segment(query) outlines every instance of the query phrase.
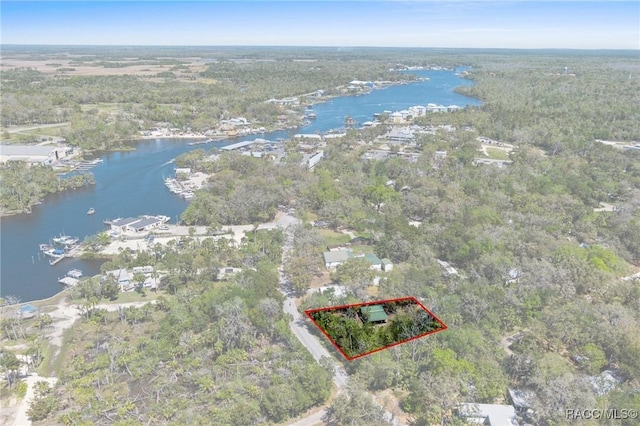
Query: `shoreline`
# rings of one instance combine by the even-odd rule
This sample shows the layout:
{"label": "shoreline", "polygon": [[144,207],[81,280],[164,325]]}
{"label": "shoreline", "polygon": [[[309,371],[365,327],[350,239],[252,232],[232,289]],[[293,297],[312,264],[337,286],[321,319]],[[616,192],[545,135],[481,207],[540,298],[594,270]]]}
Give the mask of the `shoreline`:
{"label": "shoreline", "polygon": [[[234,240],[239,243],[244,236],[244,232],[254,230],[254,225],[249,224],[245,225],[226,225],[221,228],[228,232],[218,235],[212,235],[207,233],[208,227],[204,226],[195,226],[197,232],[194,238],[202,239],[209,238],[229,238]],[[117,247],[137,248],[137,244],[144,241],[144,235],[137,238],[132,238],[124,241],[116,240],[112,241],[104,248],[99,252],[95,254],[97,259],[108,259],[118,253]],[[189,236],[189,229],[192,226],[180,225],[169,225],[172,231],[164,235],[161,233],[155,235],[156,242],[165,244],[170,240]],[[259,225],[257,229],[272,229],[281,227],[285,228],[290,224],[291,220],[290,216],[279,211],[272,220]],[[28,304],[48,304],[51,302],[59,303],[55,299],[63,296],[71,291],[72,287],[63,287],[60,291],[47,298],[22,301],[19,303],[7,306],[14,307],[18,307]],[[82,259],[82,254],[80,254],[76,259]]]}
{"label": "shoreline", "polygon": [[[119,146],[102,152],[115,152],[134,151],[138,149],[137,142],[149,140],[171,138],[178,140],[192,140],[215,139],[215,136],[209,137],[201,134],[193,133],[157,136],[145,135],[133,135],[127,141],[130,145]],[[337,93],[324,96],[322,99],[310,99],[304,104],[312,106],[325,103],[338,98],[354,98],[358,96],[363,96],[366,94],[340,94]],[[399,80],[392,82],[387,86],[374,89],[373,91],[385,90],[389,87],[416,83],[419,81],[409,81]],[[285,124],[284,126],[273,129],[265,130],[265,132],[286,131],[292,128],[298,128],[302,126],[299,122],[297,126],[289,127]],[[63,288],[47,299],[28,300],[21,303],[37,302],[40,300],[45,300],[50,299],[64,293],[67,289]],[[1,213],[0,218],[20,215],[25,212],[17,211]],[[250,135],[240,135],[225,137],[220,141],[228,140],[231,144],[231,140],[251,136]],[[102,259],[104,255],[102,254],[91,255],[91,260],[96,259]],[[102,150],[98,149],[90,152],[98,152]],[[81,256],[75,259],[83,260]]]}

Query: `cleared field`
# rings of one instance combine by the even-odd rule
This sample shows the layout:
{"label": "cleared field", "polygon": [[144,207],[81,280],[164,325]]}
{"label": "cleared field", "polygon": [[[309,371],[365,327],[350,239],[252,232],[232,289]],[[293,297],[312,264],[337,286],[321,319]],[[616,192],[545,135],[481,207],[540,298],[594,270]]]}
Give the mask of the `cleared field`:
{"label": "cleared field", "polygon": [[486,147],[485,149],[487,154],[489,158],[497,160],[509,160],[509,156],[507,151],[503,149],[492,147]]}
{"label": "cleared field", "polygon": [[[206,70],[207,66],[200,58],[162,58],[166,61],[177,61],[176,64],[156,63],[142,63],[138,60],[128,60],[106,61],[99,59],[79,62],[76,58],[70,56],[66,59],[55,59],[35,60],[18,57],[3,57],[1,59],[3,69],[20,68],[32,68],[46,74],[62,74],[72,76],[110,76],[133,75],[154,78],[159,73],[172,72],[178,80],[183,79],[191,79],[199,73]],[[173,67],[180,67],[179,69]]]}

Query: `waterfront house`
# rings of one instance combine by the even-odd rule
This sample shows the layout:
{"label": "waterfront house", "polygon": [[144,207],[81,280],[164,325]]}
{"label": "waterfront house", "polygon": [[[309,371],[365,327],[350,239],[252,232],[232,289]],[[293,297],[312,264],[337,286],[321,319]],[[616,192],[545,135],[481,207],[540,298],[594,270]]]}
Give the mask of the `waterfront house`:
{"label": "waterfront house", "polygon": [[148,231],[157,228],[169,220],[169,218],[165,216],[141,216],[143,217],[134,218],[130,217],[122,219],[117,219],[106,223],[110,224],[112,231],[115,231],[119,233]]}
{"label": "waterfront house", "polygon": [[392,123],[397,124],[405,123],[401,113],[399,112],[394,112],[389,115],[389,117]]}
{"label": "waterfront house", "polygon": [[130,289],[131,285],[132,276],[127,269],[119,269],[115,270],[112,270],[105,273],[108,276],[112,276],[120,288],[120,291],[126,291]]}
{"label": "waterfront house", "polygon": [[126,227],[127,230],[137,232],[149,231],[160,226],[164,222],[158,218],[154,217],[146,217],[148,218],[138,219],[137,221],[130,224]]}
{"label": "waterfront house", "polygon": [[122,218],[114,220],[110,222],[111,230],[120,233],[122,233],[126,231],[128,226],[140,220],[141,219],[129,217],[127,218]]}

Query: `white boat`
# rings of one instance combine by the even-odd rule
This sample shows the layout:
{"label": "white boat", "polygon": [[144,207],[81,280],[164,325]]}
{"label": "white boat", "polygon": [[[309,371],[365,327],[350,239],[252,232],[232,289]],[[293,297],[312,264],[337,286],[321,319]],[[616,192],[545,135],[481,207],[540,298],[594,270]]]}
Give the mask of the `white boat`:
{"label": "white boat", "polygon": [[73,245],[79,242],[79,239],[65,235],[59,235],[61,236],[52,238],[52,241],[57,244],[67,246]]}
{"label": "white boat", "polygon": [[55,258],[53,259],[61,258],[65,257],[65,253],[64,250],[56,248],[51,248],[51,249],[43,251],[44,254],[48,256]]}
{"label": "white boat", "polygon": [[169,222],[170,218],[169,216],[161,215],[154,216],[163,223]]}
{"label": "white boat", "polygon": [[93,208],[91,208],[87,211],[87,215],[93,215],[95,213],[95,209]]}
{"label": "white boat", "polygon": [[77,269],[72,269],[68,271],[66,275],[69,277],[77,279],[81,278],[83,274],[81,270]]}

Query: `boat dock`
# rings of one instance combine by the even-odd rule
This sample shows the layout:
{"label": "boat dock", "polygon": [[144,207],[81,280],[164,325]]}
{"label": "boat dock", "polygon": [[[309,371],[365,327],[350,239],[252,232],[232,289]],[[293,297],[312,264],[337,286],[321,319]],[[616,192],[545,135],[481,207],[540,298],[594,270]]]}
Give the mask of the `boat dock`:
{"label": "boat dock", "polygon": [[53,258],[48,261],[51,266],[55,265],[61,261],[66,258],[71,258],[78,257],[81,253],[81,251],[79,247],[74,247],[69,250],[70,251],[65,251],[64,253],[60,255],[54,254],[50,254],[46,252],[44,254],[49,256]]}
{"label": "boat dock", "polygon": [[67,272],[67,273],[65,277],[61,278],[58,279],[58,282],[66,286],[71,287],[76,285],[79,281],[83,274],[81,270],[77,269],[72,269]]}
{"label": "boat dock", "polygon": [[[65,258],[70,258],[79,256],[81,254],[81,250],[78,244],[79,239],[61,235],[62,236],[53,238],[54,245],[44,244],[40,244],[39,247],[42,253],[46,256],[51,257],[48,263],[52,266],[58,263]],[[61,245],[65,248],[60,248]]]}

